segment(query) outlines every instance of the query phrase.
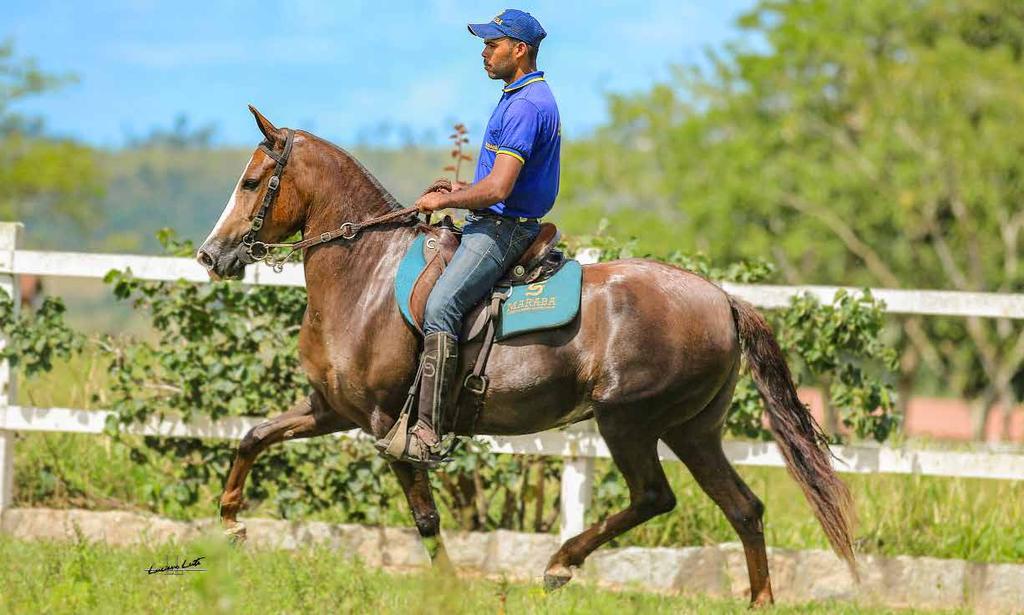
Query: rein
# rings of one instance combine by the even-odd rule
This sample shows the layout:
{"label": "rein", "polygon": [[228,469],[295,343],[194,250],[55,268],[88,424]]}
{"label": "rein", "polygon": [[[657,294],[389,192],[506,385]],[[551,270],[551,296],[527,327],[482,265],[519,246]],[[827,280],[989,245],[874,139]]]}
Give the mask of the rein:
{"label": "rein", "polygon": [[[247,258],[247,264],[263,261],[276,272],[281,273],[284,264],[291,255],[317,245],[330,242],[337,239],[354,240],[361,230],[368,227],[386,223],[416,214],[419,210],[414,206],[399,209],[361,222],[346,222],[336,229],[321,233],[317,236],[290,243],[269,243],[258,241],[256,237],[277,197],[280,184],[280,179],[291,154],[295,131],[288,128],[283,152],[279,155],[264,143],[260,144],[259,148],[276,162],[275,170],[269,180],[263,202],[242,240]],[[272,256],[271,251],[279,248],[287,248],[288,252],[276,257]]]}

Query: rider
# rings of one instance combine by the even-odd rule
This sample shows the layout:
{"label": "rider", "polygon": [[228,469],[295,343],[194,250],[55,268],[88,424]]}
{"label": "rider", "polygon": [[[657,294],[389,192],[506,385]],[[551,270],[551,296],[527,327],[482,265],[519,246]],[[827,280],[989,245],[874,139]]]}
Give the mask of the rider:
{"label": "rider", "polygon": [[488,293],[501,276],[519,259],[539,232],[539,219],[550,211],[558,193],[561,125],[555,99],[536,63],[539,46],[546,33],[537,20],[528,13],[509,8],[488,23],[467,25],[471,34],[484,39],[483,65],[490,79],[502,79],[506,85],[486,128],[472,185],[452,184],[450,189],[425,193],[415,204],[423,213],[449,208],[468,209],[460,245],[429,296],[424,312],[424,349],[421,356],[422,376],[419,392],[418,420],[411,429],[406,460],[418,462],[439,462],[439,429],[451,406],[452,385],[457,367],[459,333],[465,314]]}

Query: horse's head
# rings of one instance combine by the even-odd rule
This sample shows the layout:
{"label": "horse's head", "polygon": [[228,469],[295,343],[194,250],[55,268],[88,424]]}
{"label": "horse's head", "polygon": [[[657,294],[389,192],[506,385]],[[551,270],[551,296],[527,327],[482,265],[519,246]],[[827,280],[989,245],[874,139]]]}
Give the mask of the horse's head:
{"label": "horse's head", "polygon": [[250,104],[250,108],[265,139],[256,149],[243,171],[217,223],[197,253],[197,259],[208,271],[212,278],[241,278],[246,265],[260,259],[266,249],[265,244],[278,242],[300,229],[304,220],[305,207],[299,193],[296,180],[300,164],[295,160],[298,141],[303,139],[290,130],[277,128]]}

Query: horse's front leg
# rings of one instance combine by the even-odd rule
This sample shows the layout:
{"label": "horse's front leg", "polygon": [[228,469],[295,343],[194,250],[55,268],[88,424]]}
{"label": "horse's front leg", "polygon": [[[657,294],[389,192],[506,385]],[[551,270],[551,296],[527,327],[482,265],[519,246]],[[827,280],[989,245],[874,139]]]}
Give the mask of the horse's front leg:
{"label": "horse's front leg", "polygon": [[355,428],[355,424],[343,418],[332,411],[319,393],[313,392],[310,396],[299,401],[287,411],[256,426],[247,433],[240,443],[229,473],[221,500],[221,519],[226,534],[238,540],[245,540],[245,526],[237,521],[237,513],[242,506],[245,481],[258,455],[269,446],[279,442],[322,435]]}
{"label": "horse's front leg", "polygon": [[448,556],[440,535],[440,517],[432,494],[428,471],[405,462],[391,462],[391,466],[404,492],[412,512],[413,517],[422,542],[430,557],[433,566],[445,573],[453,573],[454,569]]}

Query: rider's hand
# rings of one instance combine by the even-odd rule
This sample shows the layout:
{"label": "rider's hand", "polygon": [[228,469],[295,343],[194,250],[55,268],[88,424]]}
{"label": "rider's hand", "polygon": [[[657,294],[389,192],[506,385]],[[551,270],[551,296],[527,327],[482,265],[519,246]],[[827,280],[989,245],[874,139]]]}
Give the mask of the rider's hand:
{"label": "rider's hand", "polygon": [[447,208],[445,204],[446,200],[443,192],[428,192],[420,197],[415,204],[419,211],[427,213]]}

